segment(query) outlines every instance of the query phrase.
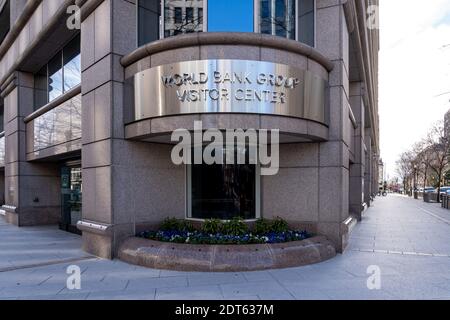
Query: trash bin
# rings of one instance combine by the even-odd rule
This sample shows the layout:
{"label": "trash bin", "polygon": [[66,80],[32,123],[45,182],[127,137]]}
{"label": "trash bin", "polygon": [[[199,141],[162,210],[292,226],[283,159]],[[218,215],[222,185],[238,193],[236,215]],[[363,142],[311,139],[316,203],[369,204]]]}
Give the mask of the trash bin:
{"label": "trash bin", "polygon": [[441,197],[441,207],[447,209],[449,209],[450,201],[450,196],[447,194],[443,194]]}

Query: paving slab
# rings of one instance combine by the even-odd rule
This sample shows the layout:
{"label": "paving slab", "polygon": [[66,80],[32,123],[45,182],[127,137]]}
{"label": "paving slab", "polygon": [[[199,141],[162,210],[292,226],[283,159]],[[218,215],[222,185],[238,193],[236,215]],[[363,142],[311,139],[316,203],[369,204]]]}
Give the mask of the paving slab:
{"label": "paving slab", "polygon": [[[25,299],[30,300],[117,300],[138,299],[147,300],[182,299],[257,300],[261,299],[288,300],[315,300],[342,299],[346,300],[423,299],[450,300],[450,210],[441,209],[438,204],[428,204],[406,197],[389,195],[385,198],[377,198],[370,209],[366,211],[362,222],[355,227],[349,239],[349,245],[345,253],[323,263],[296,268],[250,272],[216,273],[183,272],[149,269],[128,264],[117,260],[111,261],[87,256],[81,249],[81,237],[60,231],[55,227],[17,228],[6,223],[0,218],[0,299],[5,300]],[[67,268],[72,265],[80,266],[82,290],[70,290],[66,288]],[[372,265],[380,270],[380,290],[368,290],[368,269]]]}

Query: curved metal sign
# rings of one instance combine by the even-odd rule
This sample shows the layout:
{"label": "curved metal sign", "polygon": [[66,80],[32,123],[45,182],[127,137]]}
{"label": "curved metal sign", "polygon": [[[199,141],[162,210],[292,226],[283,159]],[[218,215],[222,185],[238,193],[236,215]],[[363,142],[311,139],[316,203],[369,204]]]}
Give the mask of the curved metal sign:
{"label": "curved metal sign", "polygon": [[134,79],[135,101],[135,120],[181,114],[206,113],[243,113],[266,114],[296,117],[326,123],[325,114],[325,95],[326,81],[314,75],[308,71],[299,69],[286,65],[267,62],[240,60],[201,60],[168,64],[145,70],[136,74]]}

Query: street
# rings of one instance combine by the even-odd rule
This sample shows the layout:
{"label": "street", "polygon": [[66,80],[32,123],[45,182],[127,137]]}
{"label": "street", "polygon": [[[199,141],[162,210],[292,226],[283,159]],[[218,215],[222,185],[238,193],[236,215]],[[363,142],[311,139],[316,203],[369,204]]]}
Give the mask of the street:
{"label": "street", "polygon": [[[258,299],[450,299],[450,211],[444,210],[437,204],[431,204],[398,195],[389,195],[384,198],[377,198],[370,209],[365,214],[363,221],[356,226],[351,235],[350,244],[345,254],[323,263],[299,268],[243,273],[193,273],[146,269],[121,262],[104,260],[89,256],[80,249],[82,238],[48,227],[19,228],[6,224],[0,217],[0,299],[200,299],[231,299],[235,300]],[[69,290],[66,285],[67,277],[66,270],[69,265],[77,265],[82,269],[81,290]],[[368,270],[374,267],[380,271],[379,289],[368,289]]]}

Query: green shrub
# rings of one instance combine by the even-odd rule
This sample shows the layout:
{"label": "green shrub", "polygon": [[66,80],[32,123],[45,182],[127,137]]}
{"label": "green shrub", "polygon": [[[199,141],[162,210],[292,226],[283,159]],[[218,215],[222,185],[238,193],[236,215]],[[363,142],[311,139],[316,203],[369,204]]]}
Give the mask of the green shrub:
{"label": "green shrub", "polygon": [[270,232],[271,230],[271,222],[265,219],[260,219],[255,222],[254,232],[258,235],[264,235]]}
{"label": "green shrub", "polygon": [[223,225],[221,221],[217,219],[208,219],[210,220],[205,220],[202,226],[202,232],[208,234],[217,234],[222,231],[221,230]]}
{"label": "green shrub", "polygon": [[231,220],[223,224],[223,226],[222,230],[224,234],[236,236],[243,235],[249,232],[247,225],[244,222],[242,218],[238,217],[236,217]]}
{"label": "green shrub", "polygon": [[161,225],[160,230],[165,231],[179,231],[180,229],[180,222],[178,219],[174,218],[166,218]]}
{"label": "green shrub", "polygon": [[186,220],[181,220],[183,221],[179,221],[179,227],[180,231],[193,232],[196,230],[192,223],[191,222]]}
{"label": "green shrub", "polygon": [[274,220],[271,224],[270,229],[271,232],[279,233],[288,232],[289,230],[289,226],[287,222],[283,219],[279,217],[278,218]]}

